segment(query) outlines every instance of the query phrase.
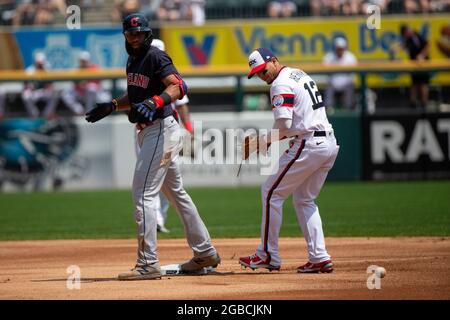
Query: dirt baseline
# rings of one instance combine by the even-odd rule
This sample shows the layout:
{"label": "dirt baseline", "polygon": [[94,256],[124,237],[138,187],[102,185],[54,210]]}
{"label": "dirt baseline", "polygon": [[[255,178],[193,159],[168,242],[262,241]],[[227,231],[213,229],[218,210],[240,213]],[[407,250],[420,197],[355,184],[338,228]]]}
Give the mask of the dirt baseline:
{"label": "dirt baseline", "polygon": [[[295,269],[306,261],[306,248],[303,238],[284,238],[280,240],[280,250],[283,261],[282,270],[276,271],[242,269],[237,261],[240,256],[252,254],[260,239],[214,239],[213,242],[222,257],[222,262],[217,269],[217,274],[202,276],[180,276],[164,277],[160,280],[138,281],[125,282],[116,280],[117,274],[134,267],[136,248],[136,240],[68,240],[46,241],[6,241],[0,243],[0,299],[159,299],[163,300],[176,299],[188,300],[201,299],[235,300],[351,299],[450,299],[450,237],[402,237],[398,238],[327,238],[327,247],[335,264],[335,271],[330,274],[298,274]],[[161,265],[181,262],[191,257],[191,252],[184,239],[159,240],[158,248]],[[368,277],[367,268],[372,265],[383,266],[387,271],[387,276],[379,281],[380,288],[368,289]],[[70,275],[67,268],[73,265],[80,267],[80,289],[68,289],[67,280]]]}

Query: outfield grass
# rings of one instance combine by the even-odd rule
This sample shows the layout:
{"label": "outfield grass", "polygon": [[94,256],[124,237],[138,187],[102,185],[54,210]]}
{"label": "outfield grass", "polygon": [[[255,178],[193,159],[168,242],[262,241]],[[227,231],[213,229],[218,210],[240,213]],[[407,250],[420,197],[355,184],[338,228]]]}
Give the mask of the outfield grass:
{"label": "outfield grass", "polygon": [[[326,183],[317,202],[319,206],[326,236],[450,236],[450,181],[429,182],[367,183]],[[135,238],[135,229],[131,192],[127,191],[97,191],[66,193],[58,193],[0,194],[0,240],[43,239],[112,238]],[[260,194],[258,186],[238,188],[192,188],[188,190],[195,202],[210,232],[212,237],[259,237],[261,214]],[[301,236],[290,198],[285,203],[281,236]],[[174,211],[170,208],[167,226],[172,232],[168,235],[160,235],[160,238],[184,238],[183,227]]]}

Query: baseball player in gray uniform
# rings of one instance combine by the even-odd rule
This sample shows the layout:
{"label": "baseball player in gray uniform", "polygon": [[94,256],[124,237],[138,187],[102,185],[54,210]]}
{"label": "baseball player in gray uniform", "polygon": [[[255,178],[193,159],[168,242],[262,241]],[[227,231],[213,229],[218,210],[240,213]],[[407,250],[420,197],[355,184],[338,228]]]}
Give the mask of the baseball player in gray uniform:
{"label": "baseball player in gray uniform", "polygon": [[[171,105],[176,117],[178,115],[185,130],[191,135],[193,134],[193,128],[192,124],[190,120],[188,104],[190,100],[186,94],[182,98],[175,101]],[[166,223],[168,214],[169,204],[169,200],[165,196],[163,192],[159,192],[159,199],[155,199],[155,209],[157,216],[157,231],[163,233],[169,233],[170,231],[165,227]],[[157,47],[160,51],[165,51],[165,45],[163,41],[159,39],[153,39],[151,45]],[[136,154],[138,154],[140,149],[137,138],[139,131],[138,129],[135,136],[136,138]]]}
{"label": "baseball player in gray uniform", "polygon": [[102,103],[86,114],[86,121],[95,122],[117,110],[128,110],[128,120],[139,128],[138,141],[141,150],[138,155],[134,174],[132,190],[135,209],[135,217],[138,227],[138,250],[136,267],[127,272],[119,274],[119,280],[137,280],[161,278],[161,269],[157,254],[157,222],[154,202],[161,189],[180,216],[184,225],[188,244],[193,251],[194,258],[180,265],[181,271],[185,273],[195,273],[206,267],[215,267],[222,261],[211,241],[210,236],[192,200],[183,187],[178,161],[178,154],[182,147],[182,133],[179,125],[173,116],[171,103],[185,95],[187,87],[174,66],[171,59],[166,53],[151,45],[153,37],[147,20],[142,14],[131,14],[123,20],[123,31],[125,38],[125,46],[129,56],[126,69],[127,77],[127,92],[120,99],[114,99],[109,103]]}

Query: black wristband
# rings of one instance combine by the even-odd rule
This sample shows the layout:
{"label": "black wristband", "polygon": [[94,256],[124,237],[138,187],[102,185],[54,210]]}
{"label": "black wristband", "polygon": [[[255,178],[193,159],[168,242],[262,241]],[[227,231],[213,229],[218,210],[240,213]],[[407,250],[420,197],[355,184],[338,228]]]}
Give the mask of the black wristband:
{"label": "black wristband", "polygon": [[171,103],[172,102],[172,98],[170,96],[167,92],[163,92],[160,96],[164,103],[164,105],[167,105]]}

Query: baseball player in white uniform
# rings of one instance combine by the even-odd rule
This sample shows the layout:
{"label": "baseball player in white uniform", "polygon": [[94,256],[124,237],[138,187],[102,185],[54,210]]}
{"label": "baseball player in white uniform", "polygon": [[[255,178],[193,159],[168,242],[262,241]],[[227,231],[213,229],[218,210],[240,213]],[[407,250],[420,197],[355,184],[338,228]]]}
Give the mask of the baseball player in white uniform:
{"label": "baseball player in white uniform", "polygon": [[[282,263],[279,253],[278,243],[279,233],[282,222],[282,208],[284,200],[292,194],[297,218],[303,232],[307,245],[309,261],[296,270],[301,273],[333,272],[333,264],[325,246],[324,234],[318,208],[315,201],[337,156],[339,148],[332,127],[327,118],[323,101],[314,80],[302,70],[283,66],[269,49],[263,48],[258,48],[249,55],[249,65],[251,69],[248,78],[256,74],[261,80],[271,85],[270,96],[275,121],[272,129],[279,129],[279,137],[291,138],[289,149],[281,156],[277,167],[262,186],[262,209],[261,242],[257,249],[255,254],[247,257],[240,257],[239,262],[243,267],[258,268],[266,268],[270,270],[279,270]],[[269,146],[272,141],[271,134],[258,137],[259,145],[265,144]]]}

